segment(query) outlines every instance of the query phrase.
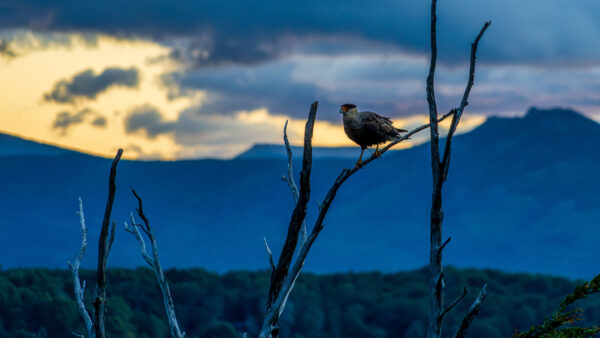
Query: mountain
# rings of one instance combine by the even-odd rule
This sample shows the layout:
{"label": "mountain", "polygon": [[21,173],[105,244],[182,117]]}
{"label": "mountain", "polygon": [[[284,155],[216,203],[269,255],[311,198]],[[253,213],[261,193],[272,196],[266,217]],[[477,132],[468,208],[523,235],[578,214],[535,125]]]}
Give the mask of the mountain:
{"label": "mountain", "polygon": [[73,152],[56,146],[39,143],[35,141],[27,140],[14,136],[0,133],[0,156],[27,155],[50,156],[63,155]]}
{"label": "mountain", "polygon": [[[282,145],[266,144],[257,144],[237,156],[236,159],[283,159],[287,158],[286,148]],[[357,159],[359,152],[357,153],[356,147],[337,147],[333,148],[329,147],[313,147],[313,159],[332,158],[352,158]],[[303,147],[297,146],[291,146],[293,159],[301,159],[303,155]]]}
{"label": "mountain", "polygon": [[[572,111],[563,109],[544,110],[532,108],[524,117],[489,119],[473,131],[455,137],[450,172],[444,191],[444,236],[453,236],[445,251],[445,263],[461,267],[487,267],[516,272],[534,272],[588,278],[600,271],[597,261],[600,251],[600,177],[596,174],[600,164],[600,125]],[[285,158],[273,156],[231,159],[164,162],[121,161],[117,181],[118,189],[113,216],[120,228],[108,265],[132,267],[143,264],[135,241],[121,226],[136,204],[128,188],[133,187],[143,196],[146,213],[156,230],[162,263],[170,267],[200,266],[211,270],[266,269],[268,265],[263,244],[264,235],[276,256],[281,246],[293,207],[292,195],[280,178],[287,170]],[[339,191],[325,221],[325,228],[315,243],[305,268],[313,272],[356,271],[395,271],[420,267],[428,262],[429,221],[428,217],[431,195],[430,145],[424,145],[388,153],[349,179]],[[0,200],[0,264],[4,267],[29,266],[66,267],[65,262],[78,252],[80,240],[78,218],[76,214],[78,195],[83,198],[90,241],[83,264],[92,268],[97,252],[96,242],[105,204],[110,160],[72,152],[54,156],[26,155],[0,157],[3,194]],[[360,150],[356,149],[353,158],[316,158],[313,164],[312,192],[308,215],[309,228],[316,217],[316,201],[321,200],[341,169],[352,166]],[[295,160],[294,166],[299,169],[301,161]]]}

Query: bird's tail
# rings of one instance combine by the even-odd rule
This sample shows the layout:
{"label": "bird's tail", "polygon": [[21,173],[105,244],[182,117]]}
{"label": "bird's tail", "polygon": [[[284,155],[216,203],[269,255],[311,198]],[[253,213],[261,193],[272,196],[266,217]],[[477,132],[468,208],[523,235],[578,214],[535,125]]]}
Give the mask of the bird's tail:
{"label": "bird's tail", "polygon": [[[397,136],[395,137],[398,138],[402,138],[402,135],[400,134],[399,133],[405,132],[409,132],[408,131],[403,129],[397,128],[395,128],[398,133]],[[409,139],[411,138],[406,138]]]}

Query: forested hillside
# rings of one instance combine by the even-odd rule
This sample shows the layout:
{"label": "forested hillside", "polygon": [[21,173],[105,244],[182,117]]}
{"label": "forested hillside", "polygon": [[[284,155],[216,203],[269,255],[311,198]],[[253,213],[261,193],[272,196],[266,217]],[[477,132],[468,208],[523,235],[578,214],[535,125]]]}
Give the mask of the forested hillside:
{"label": "forested hillside", "polygon": [[[325,275],[301,274],[282,319],[282,337],[422,337],[425,333],[428,305],[427,273],[425,269],[388,274],[376,273],[350,273]],[[221,275],[198,269],[170,270],[167,275],[170,282],[179,320],[188,337],[240,337],[240,332],[246,331],[255,336],[261,324],[268,279],[267,272],[232,272]],[[445,268],[449,302],[461,294],[463,284],[469,287],[468,299],[472,299],[482,284],[488,282],[488,297],[479,318],[474,322],[469,337],[508,337],[517,329],[525,329],[540,322],[556,309],[562,298],[573,290],[575,282],[564,278],[505,273],[493,270],[455,269]],[[70,337],[72,332],[84,332],[73,298],[71,274],[66,270],[26,269],[0,271],[0,337]],[[146,269],[113,269],[108,271],[109,286],[108,293],[107,331],[111,337],[165,337],[169,335],[159,289],[151,272]],[[447,316],[446,334],[452,333],[470,302],[463,302]],[[586,304],[595,304],[590,309],[586,307],[584,321],[600,322],[600,307],[597,296],[592,296]],[[94,272],[83,270],[81,276],[93,285]],[[87,287],[86,292],[89,301],[93,287]]]}

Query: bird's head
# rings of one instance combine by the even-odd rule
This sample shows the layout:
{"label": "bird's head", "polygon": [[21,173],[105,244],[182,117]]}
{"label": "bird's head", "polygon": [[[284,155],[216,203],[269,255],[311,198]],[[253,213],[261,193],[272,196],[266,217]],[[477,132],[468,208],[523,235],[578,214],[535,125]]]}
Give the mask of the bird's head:
{"label": "bird's head", "polygon": [[356,113],[357,112],[357,108],[356,105],[348,103],[346,104],[341,105],[339,113],[342,114],[352,113]]}

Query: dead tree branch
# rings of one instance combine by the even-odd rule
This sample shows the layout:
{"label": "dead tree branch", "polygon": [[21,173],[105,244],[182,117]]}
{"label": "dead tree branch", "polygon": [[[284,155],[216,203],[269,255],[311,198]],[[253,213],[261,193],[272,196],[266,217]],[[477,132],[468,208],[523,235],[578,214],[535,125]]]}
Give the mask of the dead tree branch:
{"label": "dead tree branch", "polygon": [[[137,214],[142,219],[143,224],[136,223],[132,212],[130,217],[131,221],[131,227],[125,221],[125,230],[133,235],[136,239],[140,247],[140,251],[143,258],[146,262],[153,270],[161,291],[163,298],[163,302],[170,328],[171,335],[175,338],[181,338],[185,336],[185,332],[181,332],[176,315],[174,305],[169,286],[160,263],[156,239],[154,230],[150,225],[149,221],[143,210],[142,198],[137,194],[135,190],[131,189],[133,194],[139,203],[136,209]],[[141,228],[151,244],[152,256],[147,253],[145,242],[139,230]]]}
{"label": "dead tree branch", "polygon": [[[287,134],[287,128],[288,122],[287,119],[284,126],[283,135],[284,142],[286,149],[288,165],[288,171],[287,176],[282,176],[282,180],[284,180],[288,185],[292,194],[295,203],[297,203],[299,198],[299,194],[298,189],[294,180],[293,165],[293,156],[291,146]],[[306,222],[304,220],[302,223],[301,229],[300,248],[306,242],[307,236]]]}
{"label": "dead tree branch", "polygon": [[[80,219],[81,233],[82,237],[80,250],[78,256],[72,264],[69,260],[67,264],[72,274],[75,298],[80,316],[84,324],[88,338],[94,338],[95,334],[92,321],[87,310],[86,309],[84,299],[84,292],[86,284],[84,280],[82,284],[79,275],[79,269],[81,261],[83,258],[87,245],[87,228],[85,224],[85,218],[83,210],[82,199],[79,197],[79,209],[76,213],[78,214]],[[82,337],[85,335],[76,334]]]}
{"label": "dead tree branch", "polygon": [[428,331],[428,338],[441,337],[444,312],[444,288],[442,264],[442,251],[447,242],[442,245],[442,226],[444,215],[442,205],[442,190],[443,184],[447,177],[450,159],[452,138],[456,130],[464,109],[468,103],[468,97],[474,82],[475,64],[477,48],[479,41],[491,23],[487,21],[480,31],[471,47],[471,52],[468,82],[459,107],[451,110],[453,117],[446,141],[443,157],[440,156],[440,151],[438,127],[438,113],[435,95],[434,84],[435,70],[437,61],[436,12],[436,0],[432,0],[431,7],[431,60],[426,83],[427,98],[430,120],[431,158],[433,191],[430,218],[430,254],[429,275],[431,295]]}
{"label": "dead tree branch", "polygon": [[463,319],[459,328],[453,337],[458,338],[464,338],[472,322],[479,314],[484,300],[485,300],[487,293],[487,284],[485,284],[480,292],[472,304],[467,313]]}
{"label": "dead tree branch", "polygon": [[271,308],[274,301],[280,293],[283,282],[291,264],[297,244],[300,228],[305,219],[307,206],[310,196],[310,178],[312,166],[312,138],[318,103],[314,102],[311,106],[307,123],[305,128],[304,149],[302,168],[300,175],[300,189],[299,196],[290,221],[286,238],[276,268],[271,275],[271,280],[267,303],[267,309]]}
{"label": "dead tree branch", "polygon": [[[373,155],[363,161],[362,167],[354,167],[351,169],[343,169],[334,182],[328,191],[322,203],[318,204],[319,208],[319,213],[311,232],[304,243],[300,247],[297,257],[291,270],[284,275],[277,277],[282,278],[278,283],[280,286],[279,291],[275,297],[271,298],[271,292],[269,295],[269,302],[259,337],[265,338],[270,337],[277,337],[279,328],[279,318],[283,312],[287,300],[300,273],[310,249],[323,228],[323,223],[326,215],[341,185],[356,172],[363,169],[370,163],[378,157]],[[306,151],[312,152],[311,139],[306,137],[309,131],[312,138],[312,130],[316,116],[316,101],[311,108],[305,133],[304,159],[312,159],[312,153],[307,156]],[[379,150],[383,154],[397,144],[408,139],[413,135],[429,127],[431,124],[425,124],[411,131]],[[289,227],[287,236],[298,238],[299,229]],[[309,178],[304,177],[301,173],[302,180],[301,185],[301,191],[308,188],[303,187],[303,182],[310,184]],[[451,111],[437,120],[437,122],[441,122],[455,113]],[[288,151],[288,176],[290,177],[294,174],[290,172],[290,151]],[[295,234],[290,235],[289,230],[295,230]],[[308,200],[303,201],[305,209]],[[295,250],[291,249],[291,256]],[[284,142],[287,137],[284,136]]]}
{"label": "dead tree branch", "polygon": [[464,287],[463,292],[453,303],[443,310],[441,314],[440,313],[439,321],[443,321],[442,320],[446,313],[447,313],[454,307],[467,295],[468,291],[466,287]]}
{"label": "dead tree branch", "polygon": [[[267,328],[266,330],[261,330],[261,337],[277,337],[279,328],[279,316],[281,304],[274,308],[274,303],[280,295],[283,286],[289,271],[297,245],[299,235],[301,228],[306,216],[307,205],[310,197],[310,178],[312,166],[312,139],[315,120],[318,106],[318,102],[314,102],[311,106],[308,119],[305,128],[303,161],[300,176],[300,190],[296,204],[292,214],[283,248],[276,266],[271,275],[269,290],[267,300],[267,314],[263,326]],[[292,180],[293,174],[288,174],[288,180]],[[273,317],[269,314],[275,314]]]}
{"label": "dead tree branch", "polygon": [[267,242],[266,237],[263,237],[265,247],[268,257],[270,266],[271,266],[273,272],[275,271],[276,267],[273,260],[272,253],[272,252],[269,247]]}
{"label": "dead tree branch", "polygon": [[476,55],[479,42],[485,32],[492,23],[488,20],[483,26],[475,40],[471,45],[471,49],[469,73],[468,81],[459,107],[454,109],[455,113],[453,116],[446,140],[443,158],[441,164],[443,171],[443,175],[442,175],[444,182],[447,178],[451,152],[451,143],[461,117],[465,107],[468,105],[468,100],[474,81],[476,59]]}
{"label": "dead tree branch", "polygon": [[110,221],[116,190],[116,171],[118,163],[122,156],[123,150],[119,149],[112,163],[109,178],[109,190],[99,241],[99,247],[97,273],[96,295],[93,303],[95,311],[94,314],[94,330],[98,338],[106,338],[104,319],[106,308],[106,265],[109,252],[114,240],[115,232],[115,224],[113,223],[111,232],[109,237],[109,231]]}

